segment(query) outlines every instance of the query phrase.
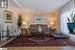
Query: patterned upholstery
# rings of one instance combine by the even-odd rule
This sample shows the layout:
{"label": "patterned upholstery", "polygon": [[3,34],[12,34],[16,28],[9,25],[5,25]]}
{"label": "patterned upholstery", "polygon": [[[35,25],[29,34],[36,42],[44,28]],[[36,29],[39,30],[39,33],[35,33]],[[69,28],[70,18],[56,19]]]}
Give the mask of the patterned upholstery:
{"label": "patterned upholstery", "polygon": [[38,24],[33,24],[35,25],[30,25],[30,32],[32,33],[36,33],[40,31],[38,29],[40,25],[41,28],[43,30],[41,32],[44,34],[49,34],[49,30],[50,31],[48,27],[48,25]]}

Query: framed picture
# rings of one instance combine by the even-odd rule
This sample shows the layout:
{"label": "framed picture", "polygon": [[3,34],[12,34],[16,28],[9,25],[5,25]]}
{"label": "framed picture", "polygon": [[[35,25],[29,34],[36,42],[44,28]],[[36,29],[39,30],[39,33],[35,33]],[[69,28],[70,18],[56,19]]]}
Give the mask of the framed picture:
{"label": "framed picture", "polygon": [[5,22],[8,23],[12,23],[12,17],[13,13],[7,10],[4,10],[4,14]]}
{"label": "framed picture", "polygon": [[43,21],[43,16],[35,16],[34,18],[34,22],[37,23],[42,23]]}

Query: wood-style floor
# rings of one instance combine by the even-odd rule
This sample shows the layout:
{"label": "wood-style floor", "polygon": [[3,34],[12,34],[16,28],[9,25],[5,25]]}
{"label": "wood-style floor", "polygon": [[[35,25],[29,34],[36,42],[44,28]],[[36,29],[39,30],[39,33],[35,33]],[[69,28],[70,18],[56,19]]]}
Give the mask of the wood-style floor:
{"label": "wood-style floor", "polygon": [[15,47],[5,48],[2,50],[75,50],[75,47],[71,46],[67,46],[65,47]]}
{"label": "wood-style floor", "polygon": [[15,48],[17,47],[13,48],[8,48],[8,50],[60,50],[60,48],[58,47],[50,47],[52,48],[48,47],[21,47]]}

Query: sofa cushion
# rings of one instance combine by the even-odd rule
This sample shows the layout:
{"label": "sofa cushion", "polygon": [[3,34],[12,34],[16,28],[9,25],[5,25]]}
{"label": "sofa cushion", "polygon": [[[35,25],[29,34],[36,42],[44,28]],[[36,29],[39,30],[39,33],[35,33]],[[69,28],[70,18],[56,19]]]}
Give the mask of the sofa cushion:
{"label": "sofa cushion", "polygon": [[35,33],[39,32],[39,26],[40,26],[42,31],[40,32],[43,32],[45,34],[49,34],[49,30],[48,25],[38,24],[33,24],[35,25],[30,25],[30,31],[31,33]]}

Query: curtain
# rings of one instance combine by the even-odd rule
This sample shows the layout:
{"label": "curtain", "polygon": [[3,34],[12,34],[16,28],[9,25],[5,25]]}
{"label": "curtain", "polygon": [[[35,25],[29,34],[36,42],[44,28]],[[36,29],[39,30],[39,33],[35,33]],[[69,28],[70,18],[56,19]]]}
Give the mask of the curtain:
{"label": "curtain", "polygon": [[75,3],[74,5],[73,1],[70,2],[64,6],[60,8],[59,12],[60,10],[60,26],[61,32],[66,33],[68,34],[69,32],[67,24],[69,22],[67,18],[69,18],[71,22],[71,11],[75,9],[74,8]]}

